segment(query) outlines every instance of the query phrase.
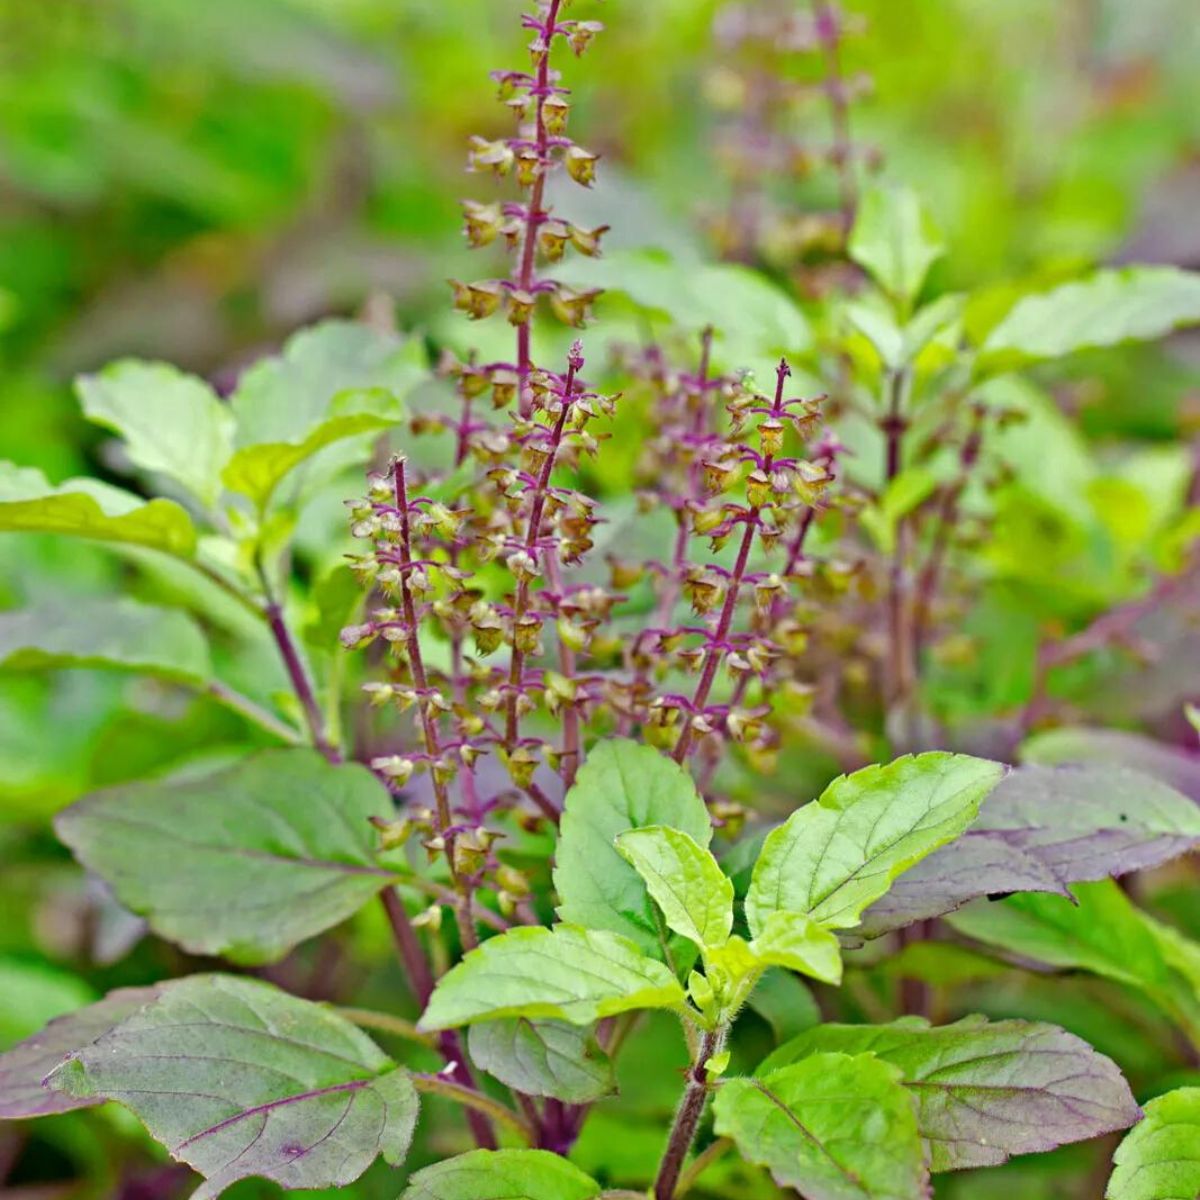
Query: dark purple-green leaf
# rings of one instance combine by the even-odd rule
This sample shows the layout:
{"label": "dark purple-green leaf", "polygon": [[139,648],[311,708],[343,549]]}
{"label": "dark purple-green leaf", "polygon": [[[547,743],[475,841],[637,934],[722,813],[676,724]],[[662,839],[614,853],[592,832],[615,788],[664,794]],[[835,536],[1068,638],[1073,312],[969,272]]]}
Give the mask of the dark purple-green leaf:
{"label": "dark purple-green leaf", "polygon": [[919,920],[944,915],[979,897],[1025,891],[1066,894],[1069,883],[1098,880],[1156,866],[1189,850],[1200,841],[1200,807],[1156,778],[1114,766],[1029,766],[1014,771],[990,794],[970,831],[909,870],[864,916],[862,929],[870,938]]}
{"label": "dark purple-green leaf", "polygon": [[0,1056],[0,1119],[30,1118],[63,1112],[97,1103],[98,1097],[74,1096],[43,1087],[43,1080],[71,1054],[86,1047],[157,996],[157,988],[124,988],[113,992],[100,1001],[50,1021],[43,1030],[19,1043]]}
{"label": "dark purple-green leaf", "polygon": [[163,985],[158,997],[90,1044],[74,1052],[50,1077],[48,1085],[82,1101],[116,1100],[132,1110],[173,1157],[190,1165],[207,1179],[192,1200],[208,1200],[239,1179],[260,1176],[292,1189],[344,1186],[356,1180],[379,1154],[395,1166],[404,1161],[417,1115],[418,1099],[411,1080],[365,1034],[336,1014],[256,980],[204,974]]}
{"label": "dark purple-green leaf", "polygon": [[1139,1118],[1139,1109],[1118,1067],[1078,1038],[1054,1026],[1020,1021],[987,1022],[983,1017],[971,1017],[949,1026],[933,1027],[915,1017],[880,1026],[822,1025],[806,1032],[771,1054],[758,1071],[763,1075],[820,1053],[871,1054],[901,1069],[903,1082],[916,1098],[919,1129],[928,1146],[934,1172],[1002,1164],[1011,1155],[1040,1152],[1128,1127]]}

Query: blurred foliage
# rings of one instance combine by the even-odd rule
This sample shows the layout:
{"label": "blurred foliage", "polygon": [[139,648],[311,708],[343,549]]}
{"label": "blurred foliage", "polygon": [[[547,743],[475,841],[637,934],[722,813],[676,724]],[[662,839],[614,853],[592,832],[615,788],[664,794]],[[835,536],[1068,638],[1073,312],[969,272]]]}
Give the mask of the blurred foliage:
{"label": "blurred foliage", "polygon": [[[486,72],[522,62],[517,0],[3,0],[0,13],[0,457],[43,470],[53,483],[85,473],[117,481],[127,468],[105,433],[82,421],[70,380],[125,355],[173,362],[229,392],[240,370],[306,322],[358,313],[376,292],[393,298],[397,325],[468,345],[487,339],[448,314],[446,278],[466,271],[458,204],[467,137],[501,131]],[[871,75],[875,94],[855,109],[855,134],[882,150],[888,176],[914,185],[949,244],[929,291],[973,290],[971,319],[990,328],[1023,290],[1050,285],[1094,264],[1140,260],[1200,268],[1200,28],[1194,0],[924,0],[852,0],[866,27],[847,47],[847,69]],[[1029,695],[1040,623],[1077,620],[1136,594],[1148,557],[1171,555],[1200,401],[1200,350],[1184,336],[1162,346],[1096,350],[1040,371],[1039,388],[1005,379],[989,385],[1030,418],[1005,436],[1018,475],[1000,499],[985,595],[960,632],[983,637],[980,655],[965,662],[946,644],[931,674],[941,715],[953,725],[1017,706]],[[90,788],[220,763],[256,740],[231,712],[160,681],[73,671],[0,680],[0,1049],[112,986],[145,982],[195,966],[83,880],[50,832],[47,818]],[[637,327],[664,288],[684,326],[709,319],[703,219],[727,201],[710,152],[719,117],[703,98],[720,57],[711,34],[719,0],[608,0],[605,34],[576,80],[575,128],[606,161],[595,191],[563,199],[563,211],[584,223],[610,222],[609,255],[653,245],[672,255],[665,282],[643,261],[645,298],[612,316],[613,328]],[[202,609],[221,675],[264,702],[285,684],[271,647],[247,630],[244,616],[165,564],[62,538],[0,538],[0,610],[111,593],[124,582],[137,598]],[[1045,981],[983,957],[933,967],[934,1010],[942,1020],[970,1011],[1056,1020],[1118,1059],[1142,1097],[1186,1081],[1167,1021],[1135,990],[1099,980]],[[171,1180],[171,1170],[130,1119],[111,1107],[0,1132],[0,1173],[20,1159],[12,1190],[75,1179],[71,1197],[133,1196],[131,1181]],[[1144,673],[1105,659],[1061,674],[1054,687],[1091,722],[1136,727],[1180,741],[1179,699],[1195,693],[1196,629],[1170,612],[1155,619],[1159,659]],[[625,1054],[664,1094],[640,1086],[589,1124],[574,1158],[615,1185],[643,1177],[677,1093],[678,1045],[650,1022]],[[374,910],[280,964],[271,977],[318,998],[336,983],[387,1009],[405,989]],[[323,581],[309,615],[309,646],[325,662],[357,595],[330,568],[345,548],[338,459],[294,530],[304,568]],[[944,1200],[1099,1196],[1095,1154],[1077,1148],[940,1183]],[[863,955],[847,990],[861,1020],[879,1017],[906,976]],[[772,308],[752,279],[734,294],[753,353],[764,353],[762,324],[805,330],[800,310]],[[1194,878],[1166,875],[1146,896],[1159,915],[1195,925]],[[716,1166],[696,1194],[765,1197],[778,1194],[755,1170]],[[791,748],[785,768],[814,791],[833,769],[819,751]],[[427,1121],[421,1162],[461,1148],[456,1123]],[[395,1177],[379,1164],[345,1196],[393,1197]],[[828,204],[830,180],[816,175],[790,197],[799,209]],[[633,472],[629,460],[597,482],[618,507]],[[277,1194],[251,1181],[229,1191],[238,1200]],[[825,140],[825,113],[814,105],[813,137]],[[861,461],[879,458],[864,429]]]}

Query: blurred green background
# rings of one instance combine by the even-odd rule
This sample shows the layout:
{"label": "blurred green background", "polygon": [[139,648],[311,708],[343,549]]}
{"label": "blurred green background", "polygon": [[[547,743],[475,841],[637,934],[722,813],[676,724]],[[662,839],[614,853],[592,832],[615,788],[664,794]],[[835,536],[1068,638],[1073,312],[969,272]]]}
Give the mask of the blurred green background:
{"label": "blurred green background", "polygon": [[[80,419],[70,381],[126,354],[168,360],[222,384],[296,328],[330,314],[356,314],[373,294],[393,297],[401,327],[436,331],[450,322],[446,277],[480,272],[462,242],[458,198],[489,193],[487,182],[463,174],[468,137],[510,130],[487,72],[525,64],[520,0],[0,0],[0,457],[41,468],[52,478],[114,472],[106,434]],[[887,176],[912,184],[928,202],[951,246],[936,280],[939,290],[1058,279],[1093,263],[1135,260],[1200,267],[1200,22],[1193,0],[850,0],[865,27],[846,44],[847,69],[873,78],[874,95],[854,109],[855,138],[879,147]],[[0,1046],[32,1033],[47,1017],[89,999],[92,991],[64,971],[29,964],[79,954],[79,913],[95,901],[48,830],[45,817],[83,791],[245,736],[211,704],[181,723],[161,702],[137,704],[137,683],[82,671],[57,678],[5,678],[0,685],[0,858],[5,873],[0,935]],[[598,8],[609,29],[568,79],[579,101],[571,132],[604,158],[601,183],[572,209],[586,222],[612,224],[608,248],[654,244],[704,254],[703,215],[726,198],[712,148],[719,119],[703,98],[722,57],[712,33],[718,0],[607,0]],[[1166,349],[1113,352],[1071,364],[1060,391],[1097,447],[1116,434],[1152,443],[1178,440],[1200,387],[1200,352],[1185,338]],[[77,591],[106,591],[124,568],[105,549],[52,539],[0,538],[0,609]],[[171,972],[163,945],[146,950],[118,975],[106,966],[137,933],[101,903],[87,909],[95,989]],[[107,1196],[113,1168],[95,1122],[71,1119],[46,1134]],[[792,197],[799,208],[827,204],[829,179],[817,177]],[[1102,996],[1078,1007],[1078,1021],[1107,1029]],[[1051,1196],[1057,1184],[1032,1173],[1021,1197]],[[827,114],[814,103],[812,137],[826,140]],[[952,1196],[991,1197],[986,1179]],[[383,931],[368,928],[359,935],[379,946]]]}

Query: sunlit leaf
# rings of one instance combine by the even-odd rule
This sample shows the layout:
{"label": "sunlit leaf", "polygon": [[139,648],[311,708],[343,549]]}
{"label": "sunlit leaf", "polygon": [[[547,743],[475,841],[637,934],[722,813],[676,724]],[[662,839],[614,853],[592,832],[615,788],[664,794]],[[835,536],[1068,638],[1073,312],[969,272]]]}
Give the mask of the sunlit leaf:
{"label": "sunlit leaf", "polygon": [[328,320],[294,335],[279,355],[262,360],[243,375],[230,403],[237,419],[236,448],[282,443],[300,444],[334,413],[329,409],[336,396],[351,390],[381,389],[401,398],[424,374],[424,353],[419,339],[404,340],[355,321]]}
{"label": "sunlit leaf", "polygon": [[329,405],[329,414],[299,440],[247,445],[236,451],[224,470],[223,479],[227,487],[251,499],[260,510],[265,509],[276,488],[289,473],[324,448],[336,442],[366,433],[377,433],[395,426],[403,416],[403,406],[392,393],[376,389],[343,393],[334,398]]}
{"label": "sunlit leaf", "polygon": [[639,873],[670,928],[700,946],[717,946],[728,939],[733,923],[733,884],[723,873],[711,853],[686,834],[662,825],[628,831],[616,839],[618,851]]}
{"label": "sunlit leaf", "polygon": [[777,911],[769,914],[761,930],[750,944],[750,952],[763,963],[790,969],[834,985],[840,984],[842,976],[841,945],[835,934],[808,916],[795,912]]}
{"label": "sunlit leaf", "polygon": [[897,876],[964,831],[977,816],[981,802],[1003,777],[1004,768],[995,762],[963,756],[936,752],[901,758],[886,766],[872,766],[833,781],[818,800],[801,808],[767,838],[755,867],[745,909],[751,932],[758,936],[771,913],[782,910],[801,913],[832,929],[854,927],[867,906],[885,894]]}
{"label": "sunlit leaf", "polygon": [[663,964],[640,953],[633,941],[610,933],[561,924],[553,928],[519,927],[486,941],[447,973],[438,983],[420,1024],[423,1029],[434,1030],[502,1017],[557,1018],[582,1026],[604,1017],[633,1009],[677,1006],[683,1002],[683,991],[675,977]]}
{"label": "sunlit leaf", "polygon": [[182,485],[203,504],[212,508],[220,495],[221,472],[231,452],[234,420],[231,412],[204,381],[166,364],[122,359],[94,375],[80,377],[76,386],[85,416],[117,433],[123,438],[132,464],[143,469],[165,475]]}
{"label": "sunlit leaf", "polygon": [[932,1194],[912,1096],[902,1085],[900,1069],[873,1056],[821,1053],[756,1079],[729,1078],[718,1091],[714,1104],[716,1133],[732,1138],[747,1161],[766,1166],[780,1186],[796,1188],[807,1200],[924,1200]]}
{"label": "sunlit leaf", "polygon": [[566,797],[555,855],[554,883],[559,897],[558,917],[594,929],[605,929],[631,938],[646,952],[659,953],[660,940],[654,904],[640,875],[621,855],[614,844],[618,836],[632,829],[660,825],[688,834],[700,847],[707,847],[712,837],[711,820],[691,778],[682,768],[653,748],[631,741],[609,740],[593,746]]}
{"label": "sunlit leaf", "polygon": [[0,532],[11,531],[66,534],[79,537],[148,547],[180,557],[192,557],[196,544],[196,532],[188,513],[172,500],[158,499],[148,501],[96,480],[74,479],[55,487],[37,470],[0,462]]}
{"label": "sunlit leaf", "polygon": [[1114,1155],[1115,1168],[1105,1195],[1107,1200],[1194,1200],[1200,1193],[1200,1088],[1188,1087],[1169,1092],[1146,1104],[1144,1118],[1125,1139]]}

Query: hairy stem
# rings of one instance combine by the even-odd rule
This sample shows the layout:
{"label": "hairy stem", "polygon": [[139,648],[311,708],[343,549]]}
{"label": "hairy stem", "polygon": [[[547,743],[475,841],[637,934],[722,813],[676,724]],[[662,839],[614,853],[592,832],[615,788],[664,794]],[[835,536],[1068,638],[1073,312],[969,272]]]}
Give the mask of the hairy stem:
{"label": "hairy stem", "polygon": [[726,1029],[721,1027],[703,1034],[694,1060],[688,1071],[686,1084],[654,1185],[654,1200],[673,1200],[681,1172],[706,1104],[709,1088],[706,1063],[720,1051],[726,1037]]}
{"label": "hairy stem", "polygon": [[680,1175],[675,1191],[675,1196],[683,1196],[696,1184],[708,1168],[730,1150],[733,1146],[732,1140],[726,1137],[720,1137],[709,1144],[688,1166]]}

